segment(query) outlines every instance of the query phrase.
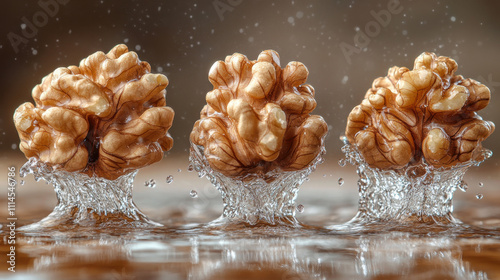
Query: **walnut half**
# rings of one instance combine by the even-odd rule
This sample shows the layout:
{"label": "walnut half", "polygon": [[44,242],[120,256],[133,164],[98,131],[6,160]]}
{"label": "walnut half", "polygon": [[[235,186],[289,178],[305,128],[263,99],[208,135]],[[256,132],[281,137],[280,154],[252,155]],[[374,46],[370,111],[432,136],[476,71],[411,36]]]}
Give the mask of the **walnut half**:
{"label": "walnut half", "polygon": [[268,50],[260,53],[256,61],[249,61],[246,56],[236,53],[222,61],[216,62],[209,71],[209,79],[215,89],[206,94],[207,105],[202,109],[200,119],[195,124],[190,136],[191,142],[204,147],[204,153],[211,167],[227,176],[234,177],[244,176],[251,173],[266,172],[278,167],[284,170],[298,170],[308,166],[321,152],[323,145],[323,139],[327,132],[327,125],[321,116],[310,115],[316,106],[313,86],[305,84],[309,72],[303,63],[291,61],[285,68],[281,69],[278,52]]}
{"label": "walnut half", "polygon": [[475,159],[482,148],[481,142],[493,132],[495,127],[492,122],[483,120],[476,112],[486,107],[490,99],[490,91],[486,86],[472,79],[465,79],[459,75],[454,75],[458,65],[453,59],[425,52],[416,59],[413,70],[403,67],[393,67],[389,69],[387,77],[378,78],[373,83],[372,88],[368,90],[362,103],[354,108],[349,115],[346,130],[346,135],[350,143],[356,145],[370,166],[380,168],[397,169],[422,160],[435,167],[449,167]]}
{"label": "walnut half", "polygon": [[165,88],[168,84],[168,78],[161,74],[152,74],[150,65],[146,62],[141,62],[135,52],[129,52],[125,45],[117,45],[107,54],[97,52],[82,60],[79,66],[70,66],[66,68],[59,68],[42,79],[42,83],[36,86],[32,93],[36,106],[29,102],[21,105],[14,114],[14,121],[21,140],[20,148],[27,158],[36,157],[54,168],[71,172],[75,171],[108,179],[115,179],[124,174],[162,159],[163,153],[172,147],[173,140],[168,133],[173,121],[174,111],[166,105]]}

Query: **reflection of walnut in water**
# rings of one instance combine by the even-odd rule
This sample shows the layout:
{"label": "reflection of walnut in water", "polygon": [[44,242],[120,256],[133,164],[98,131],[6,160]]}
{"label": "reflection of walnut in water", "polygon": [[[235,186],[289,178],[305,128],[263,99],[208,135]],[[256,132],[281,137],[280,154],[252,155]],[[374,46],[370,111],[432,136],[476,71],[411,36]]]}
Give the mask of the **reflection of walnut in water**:
{"label": "reflection of walnut in water", "polygon": [[135,169],[157,162],[163,157],[163,152],[172,148],[173,140],[167,132],[171,125],[174,115],[173,109],[165,106],[165,88],[168,84],[168,79],[163,75],[150,73],[150,65],[146,62],[141,62],[135,52],[129,52],[125,45],[117,45],[107,55],[99,51],[82,60],[79,67],[59,68],[44,78],[41,84],[34,88],[32,94],[36,104],[24,103],[15,112],[14,119],[21,141],[20,148],[27,157],[37,157],[54,168],[69,171],[77,171],[110,179],[114,179]]}
{"label": "reflection of walnut in water", "polygon": [[437,57],[432,53],[423,53],[415,61],[414,69],[394,67],[390,68],[386,77],[376,79],[366,94],[363,102],[352,110],[348,118],[346,133],[349,143],[355,143],[369,165],[380,168],[400,168],[424,158],[426,162],[436,167],[448,167],[474,159],[482,149],[481,142],[493,132],[494,124],[481,118],[475,113],[488,105],[491,93],[488,88],[474,80],[454,75],[458,65],[454,60],[446,57]]}
{"label": "reflection of walnut in water", "polygon": [[279,57],[276,52],[269,50],[261,53],[256,61],[249,61],[246,56],[237,53],[227,57],[225,61],[218,61],[212,67],[209,74],[209,79],[215,89],[206,94],[207,104],[201,112],[201,119],[196,122],[190,137],[193,144],[205,146],[204,153],[211,167],[228,176],[236,177],[256,172],[266,172],[276,167],[286,170],[299,170],[309,165],[321,151],[323,138],[327,131],[327,126],[322,117],[308,114],[314,110],[316,103],[312,86],[305,84],[308,74],[307,68],[301,62],[290,62],[283,70],[279,64]]}

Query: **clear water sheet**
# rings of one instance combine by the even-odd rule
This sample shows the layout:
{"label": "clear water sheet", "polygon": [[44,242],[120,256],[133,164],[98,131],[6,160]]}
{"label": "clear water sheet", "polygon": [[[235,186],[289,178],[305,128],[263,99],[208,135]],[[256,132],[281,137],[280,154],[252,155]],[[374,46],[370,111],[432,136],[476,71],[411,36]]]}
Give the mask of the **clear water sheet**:
{"label": "clear water sheet", "polygon": [[90,177],[85,174],[56,170],[35,158],[30,158],[20,170],[20,176],[24,177],[28,174],[33,174],[35,181],[43,180],[52,185],[58,199],[58,203],[51,214],[39,222],[24,226],[20,230],[35,234],[39,232],[62,231],[73,231],[83,227],[91,231],[95,229],[103,229],[138,228],[156,227],[161,225],[150,220],[137,208],[132,199],[132,192],[134,179],[138,171],[131,172],[114,180],[110,180],[98,177]]}
{"label": "clear water sheet", "polygon": [[298,226],[299,224],[295,217],[297,206],[295,202],[298,194],[299,188],[302,184],[315,169],[317,165],[323,162],[324,149],[311,164],[307,169],[296,171],[284,171],[277,169],[271,171],[265,174],[253,174],[241,179],[236,179],[228,177],[211,168],[203,153],[203,147],[192,144],[191,148],[190,159],[191,164],[198,173],[200,177],[207,177],[214,186],[221,194],[224,205],[222,217],[213,223],[217,224],[228,222],[242,222],[250,225],[254,225],[258,223],[266,223],[272,225],[280,224],[287,225]]}

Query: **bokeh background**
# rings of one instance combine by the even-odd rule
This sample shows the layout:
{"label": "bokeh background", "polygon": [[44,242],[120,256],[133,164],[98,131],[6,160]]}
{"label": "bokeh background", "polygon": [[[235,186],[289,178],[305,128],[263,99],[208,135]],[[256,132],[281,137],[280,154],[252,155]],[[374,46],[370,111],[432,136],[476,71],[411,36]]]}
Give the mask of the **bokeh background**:
{"label": "bokeh background", "polygon": [[[253,60],[262,50],[273,49],[279,52],[282,66],[293,60],[302,61],[310,71],[308,82],[315,87],[318,104],[315,113],[323,116],[331,128],[326,145],[329,158],[341,158],[339,136],[343,134],[347,117],[351,109],[359,103],[375,78],[386,75],[388,68],[395,65],[412,68],[414,59],[425,50],[454,58],[459,64],[458,74],[477,79],[490,87],[492,94],[491,105],[479,113],[485,118],[500,124],[500,22],[498,1],[388,1],[301,1],[235,0],[171,1],[48,0],[34,1],[6,1],[2,3],[0,31],[1,90],[0,97],[0,148],[2,161],[23,156],[18,147],[18,137],[12,122],[13,111],[23,102],[32,101],[31,90],[45,76],[58,67],[78,64],[81,59],[99,50],[106,52],[117,44],[124,43],[139,54],[140,59],[150,63],[154,72],[161,72],[169,78],[170,84],[167,88],[167,103],[177,112],[171,132],[175,140],[174,147],[168,154],[187,158],[190,132],[205,102],[204,94],[212,88],[206,76],[212,64],[235,52],[243,53]],[[497,153],[483,165],[499,172],[500,134],[497,130],[483,145]],[[357,46],[354,41],[359,31],[367,33],[367,25],[372,36]],[[383,24],[376,23],[375,15],[389,12],[390,5],[393,11]],[[52,15],[47,15],[40,3],[57,3],[57,10],[52,5]],[[9,38],[14,34],[24,37],[16,48]],[[341,49],[342,43],[357,50],[347,56]],[[39,22],[36,31],[30,30],[29,23]]]}

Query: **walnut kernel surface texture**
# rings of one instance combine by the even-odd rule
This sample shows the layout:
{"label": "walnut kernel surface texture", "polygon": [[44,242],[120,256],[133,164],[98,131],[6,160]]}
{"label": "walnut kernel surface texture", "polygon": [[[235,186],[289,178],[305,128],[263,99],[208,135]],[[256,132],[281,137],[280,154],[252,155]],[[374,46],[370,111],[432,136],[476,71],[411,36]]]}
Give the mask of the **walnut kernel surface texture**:
{"label": "walnut kernel surface texture", "polygon": [[346,130],[346,135],[350,143],[356,145],[370,166],[385,169],[398,169],[422,160],[435,167],[450,167],[467,162],[478,157],[482,150],[481,142],[493,132],[495,127],[492,122],[483,120],[476,112],[486,107],[490,99],[490,91],[486,86],[472,79],[465,79],[459,75],[454,75],[458,65],[453,59],[429,53],[422,53],[415,61],[413,70],[403,67],[391,67],[387,76],[376,79],[361,104],[355,107],[349,115]]}
{"label": "walnut kernel surface texture", "polygon": [[206,94],[207,105],[202,109],[200,119],[195,124],[190,137],[192,143],[204,146],[204,154],[212,168],[230,177],[242,177],[249,174],[262,173],[278,168],[285,171],[299,170],[308,166],[316,158],[323,148],[323,139],[327,132],[327,125],[321,116],[309,115],[316,107],[313,87],[305,83],[309,74],[305,65],[299,62],[290,62],[285,68],[281,69],[278,52],[268,50],[260,53],[256,61],[249,61],[246,56],[236,53],[222,61],[216,62],[209,71],[209,79],[214,89]]}
{"label": "walnut kernel surface texture", "polygon": [[43,79],[41,84],[35,86],[32,93],[36,106],[28,102],[21,105],[14,114],[14,121],[21,140],[20,148],[27,158],[36,157],[55,168],[71,172],[75,171],[108,179],[115,179],[124,174],[162,159],[163,153],[172,147],[173,140],[168,133],[173,121],[174,111],[166,106],[165,91],[168,81],[166,76],[159,74],[152,74],[150,65],[146,62],[141,62],[135,52],[129,52],[125,45],[117,45],[107,54],[97,52],[82,60],[79,66],[72,66],[57,69]]}

